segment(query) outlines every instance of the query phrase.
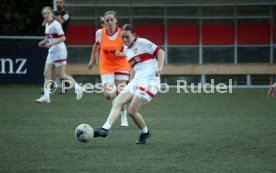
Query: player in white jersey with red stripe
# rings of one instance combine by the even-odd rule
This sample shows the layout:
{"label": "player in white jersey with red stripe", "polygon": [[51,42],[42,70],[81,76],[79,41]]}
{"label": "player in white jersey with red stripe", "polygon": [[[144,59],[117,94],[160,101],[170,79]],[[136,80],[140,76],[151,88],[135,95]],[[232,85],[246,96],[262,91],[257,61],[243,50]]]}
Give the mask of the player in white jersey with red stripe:
{"label": "player in white jersey with red stripe", "polygon": [[[142,115],[138,112],[142,106],[151,101],[158,91],[160,84],[160,74],[163,68],[164,61],[165,55],[164,51],[157,46],[153,43],[146,39],[136,37],[132,25],[127,24],[122,27],[121,35],[125,46],[123,53],[116,51],[116,55],[126,56],[129,62],[132,66],[132,70],[131,75],[130,82],[124,89],[115,99],[110,113],[104,125],[100,128],[96,129],[94,133],[94,137],[106,137],[110,128],[115,121],[118,117],[121,109],[123,105],[129,103],[128,114],[131,116],[135,123],[141,131],[140,135],[137,140],[135,144],[145,144],[146,141],[151,135],[147,127]],[[158,58],[158,62],[155,58],[156,55]]]}
{"label": "player in white jersey with red stripe", "polygon": [[81,99],[83,92],[82,88],[80,87],[72,77],[66,74],[65,70],[67,58],[67,50],[64,42],[66,38],[65,37],[61,24],[58,21],[54,20],[53,10],[49,7],[44,7],[42,10],[42,14],[46,22],[46,26],[45,30],[46,38],[40,42],[39,42],[38,46],[48,48],[48,54],[45,65],[44,74],[45,79],[44,88],[44,93],[40,98],[36,100],[36,102],[43,103],[50,103],[50,88],[46,88],[45,86],[46,82],[51,80],[52,73],[54,68],[55,68],[56,74],[60,79],[67,80],[71,82],[74,85],[76,94],[76,99],[79,100]]}

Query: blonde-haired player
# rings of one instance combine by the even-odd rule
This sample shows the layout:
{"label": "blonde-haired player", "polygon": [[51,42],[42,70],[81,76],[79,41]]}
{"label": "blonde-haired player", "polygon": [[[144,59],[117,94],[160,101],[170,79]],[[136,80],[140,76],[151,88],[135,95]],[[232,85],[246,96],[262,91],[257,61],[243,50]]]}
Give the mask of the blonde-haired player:
{"label": "blonde-haired player", "polygon": [[[48,55],[46,61],[44,70],[45,84],[51,79],[53,68],[55,68],[56,74],[60,79],[71,81],[75,88],[76,98],[78,100],[80,100],[83,94],[83,90],[71,76],[67,75],[65,71],[67,58],[67,51],[66,46],[64,42],[66,39],[62,27],[60,23],[54,19],[54,16],[52,8],[47,6],[42,9],[42,14],[46,22],[45,29],[46,38],[38,43],[38,46],[41,47],[48,48]],[[36,99],[36,102],[43,103],[50,103],[50,88],[45,87],[44,90],[44,94],[38,99]]]}
{"label": "blonde-haired player", "polygon": [[[88,69],[91,70],[94,65],[95,60],[98,52],[100,49],[99,60],[99,69],[105,97],[108,99],[114,99],[119,92],[116,87],[119,86],[125,85],[129,78],[129,74],[130,68],[126,58],[122,58],[115,55],[115,51],[123,49],[123,42],[121,36],[121,32],[120,34],[121,29],[117,27],[117,17],[116,12],[112,11],[108,11],[103,15],[105,24],[101,26],[104,27],[96,31],[96,40],[93,46],[91,57],[90,61],[88,65]],[[123,106],[121,113],[121,126],[128,126],[127,118],[126,113],[126,106]]]}

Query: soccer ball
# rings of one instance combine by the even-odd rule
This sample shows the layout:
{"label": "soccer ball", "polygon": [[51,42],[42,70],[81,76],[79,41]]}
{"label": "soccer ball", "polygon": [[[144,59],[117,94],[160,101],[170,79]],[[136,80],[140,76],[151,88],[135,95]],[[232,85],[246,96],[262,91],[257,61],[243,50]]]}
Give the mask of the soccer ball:
{"label": "soccer ball", "polygon": [[79,141],[83,143],[87,143],[88,142],[92,139],[94,135],[94,131],[92,127],[90,125],[86,124],[80,124],[75,130],[75,136],[77,139]]}

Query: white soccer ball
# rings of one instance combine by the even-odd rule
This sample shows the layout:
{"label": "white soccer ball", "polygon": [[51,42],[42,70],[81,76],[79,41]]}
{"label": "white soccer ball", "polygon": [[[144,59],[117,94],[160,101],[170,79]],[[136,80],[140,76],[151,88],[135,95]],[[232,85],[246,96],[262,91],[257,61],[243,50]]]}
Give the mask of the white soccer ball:
{"label": "white soccer ball", "polygon": [[88,142],[92,139],[93,139],[94,133],[94,131],[92,127],[88,124],[80,124],[75,130],[75,136],[77,139],[79,141],[83,143],[87,143]]}

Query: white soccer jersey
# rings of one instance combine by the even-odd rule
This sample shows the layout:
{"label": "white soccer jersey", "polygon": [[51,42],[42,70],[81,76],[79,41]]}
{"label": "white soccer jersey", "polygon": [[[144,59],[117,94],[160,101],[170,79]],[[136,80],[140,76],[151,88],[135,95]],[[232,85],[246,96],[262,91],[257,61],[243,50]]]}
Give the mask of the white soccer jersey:
{"label": "white soccer jersey", "polygon": [[[46,64],[53,64],[56,66],[65,65],[67,60],[67,50],[64,42],[61,42],[61,43],[51,46],[48,51],[48,55],[46,60]],[[61,25],[58,21],[54,20],[50,23],[48,23],[46,24],[45,33],[49,43],[51,43],[55,41],[55,39],[65,36]]]}
{"label": "white soccer jersey", "polygon": [[[58,21],[54,20],[50,23],[46,23],[45,32],[46,37],[47,37],[49,43],[51,43],[55,41],[55,39],[59,38],[64,36],[64,32],[61,25]],[[50,51],[57,48],[60,49],[66,49],[65,43],[63,42],[60,43],[52,46],[49,50]]]}
{"label": "white soccer jersey", "polygon": [[155,58],[159,49],[160,48],[153,43],[146,39],[140,38],[136,38],[132,45],[128,47],[124,46],[124,53],[126,56],[135,73],[134,77],[131,81],[125,88],[124,90],[125,90],[134,95],[135,95],[142,100],[149,103],[156,94],[157,93],[160,86],[160,77],[155,74],[157,70],[158,64],[156,59]]}
{"label": "white soccer jersey", "polygon": [[124,46],[124,53],[126,56],[130,65],[131,65],[135,73],[135,75],[144,76],[154,75],[155,77],[155,73],[157,69],[157,62],[155,58],[159,49],[159,47],[150,41],[146,39],[142,38],[136,38],[132,45],[128,47]]}

